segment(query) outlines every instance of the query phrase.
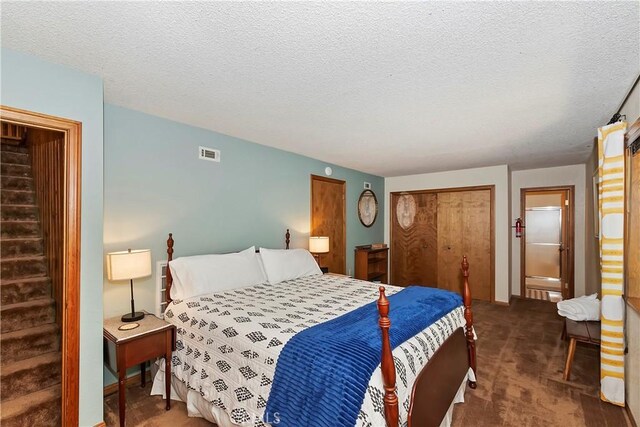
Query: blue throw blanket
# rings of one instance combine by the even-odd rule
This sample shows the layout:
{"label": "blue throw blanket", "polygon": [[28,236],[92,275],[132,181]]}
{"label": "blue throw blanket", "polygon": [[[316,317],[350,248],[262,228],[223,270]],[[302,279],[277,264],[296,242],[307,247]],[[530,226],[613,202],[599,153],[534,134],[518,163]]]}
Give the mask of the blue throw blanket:
{"label": "blue throw blanket", "polygon": [[[309,426],[354,427],[371,377],[381,359],[381,332],[377,322],[379,317],[376,301],[334,319],[309,328],[295,335],[284,347],[278,359],[276,370],[264,417],[265,421],[273,423],[278,420],[277,427],[302,427]],[[392,349],[422,331],[449,312],[463,303],[458,294],[440,289],[412,286],[388,297],[390,304],[390,338]]]}

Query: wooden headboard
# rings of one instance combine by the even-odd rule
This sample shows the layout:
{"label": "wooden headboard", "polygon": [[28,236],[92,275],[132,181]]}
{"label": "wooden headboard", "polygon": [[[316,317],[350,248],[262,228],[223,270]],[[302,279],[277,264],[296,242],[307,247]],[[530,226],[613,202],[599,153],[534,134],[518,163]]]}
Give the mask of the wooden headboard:
{"label": "wooden headboard", "polygon": [[[170,294],[172,284],[172,280],[171,271],[169,265],[173,258],[174,249],[173,248],[174,244],[174,240],[170,232],[167,242],[167,262],[166,275],[165,298],[168,305],[172,300]],[[285,249],[289,249],[290,241],[290,232],[287,228],[285,235]]]}

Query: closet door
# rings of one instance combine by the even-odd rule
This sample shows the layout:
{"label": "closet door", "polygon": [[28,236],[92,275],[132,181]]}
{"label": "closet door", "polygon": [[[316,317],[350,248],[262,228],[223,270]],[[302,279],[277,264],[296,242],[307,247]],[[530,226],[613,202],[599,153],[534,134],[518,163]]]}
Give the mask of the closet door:
{"label": "closet door", "polygon": [[491,229],[491,190],[478,190],[463,192],[462,227],[463,255],[467,256],[470,266],[470,283],[472,298],[481,300],[490,301],[492,284],[491,275],[492,262],[491,255],[491,244],[492,240]]}
{"label": "closet door", "polygon": [[438,287],[460,293],[461,289],[461,280],[460,265],[464,251],[463,250],[462,228],[463,228],[462,216],[463,208],[463,192],[442,192],[437,194],[437,237],[438,259]]}
{"label": "closet door", "polygon": [[391,269],[392,279],[390,283],[403,286],[410,285],[437,286],[437,197],[435,193],[399,193],[392,194],[391,201],[392,228],[391,233]]}
{"label": "closet door", "polygon": [[490,301],[491,297],[492,280],[491,269],[492,264],[491,205],[491,190],[475,190],[444,192],[438,193],[437,213],[438,269],[438,287],[456,292],[461,292],[462,281],[460,265],[463,255],[467,256],[470,266],[470,285],[473,298]]}

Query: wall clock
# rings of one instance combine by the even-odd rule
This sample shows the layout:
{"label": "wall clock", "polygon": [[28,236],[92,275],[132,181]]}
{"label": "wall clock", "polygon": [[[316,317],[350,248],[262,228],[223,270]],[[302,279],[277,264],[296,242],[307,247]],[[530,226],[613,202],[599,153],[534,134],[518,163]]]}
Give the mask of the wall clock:
{"label": "wall clock", "polygon": [[361,194],[358,201],[358,216],[361,223],[366,227],[372,226],[375,221],[377,217],[378,211],[378,204],[377,199],[373,191],[369,190],[364,190]]}

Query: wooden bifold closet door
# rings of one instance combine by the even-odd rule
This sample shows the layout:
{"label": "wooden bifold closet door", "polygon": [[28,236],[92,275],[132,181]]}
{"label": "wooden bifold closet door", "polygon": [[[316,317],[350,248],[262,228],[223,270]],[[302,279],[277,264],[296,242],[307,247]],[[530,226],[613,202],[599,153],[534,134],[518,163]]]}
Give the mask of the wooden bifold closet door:
{"label": "wooden bifold closet door", "polygon": [[[437,286],[437,195],[433,193],[414,193],[409,195],[401,194],[392,194],[392,215],[391,266],[393,278],[390,283],[403,286],[418,284],[433,287]],[[406,209],[397,209],[398,203],[408,203],[413,203]],[[406,228],[401,225],[401,221],[405,215],[411,215],[413,219],[402,222]],[[412,214],[415,208],[415,215]]]}
{"label": "wooden bifold closet door", "polygon": [[460,263],[462,256],[466,255],[472,268],[470,282],[473,299],[492,301],[493,278],[492,261],[493,263],[492,190],[489,186],[476,189],[444,190],[392,194],[392,227],[391,245],[392,283],[400,285],[419,285],[437,287],[459,292],[461,280]]}
{"label": "wooden bifold closet door", "polygon": [[438,193],[438,287],[446,289],[460,293],[460,261],[465,254],[470,264],[473,268],[470,283],[473,298],[490,301],[492,284],[491,275],[491,190],[474,190],[472,191],[463,191]]}

